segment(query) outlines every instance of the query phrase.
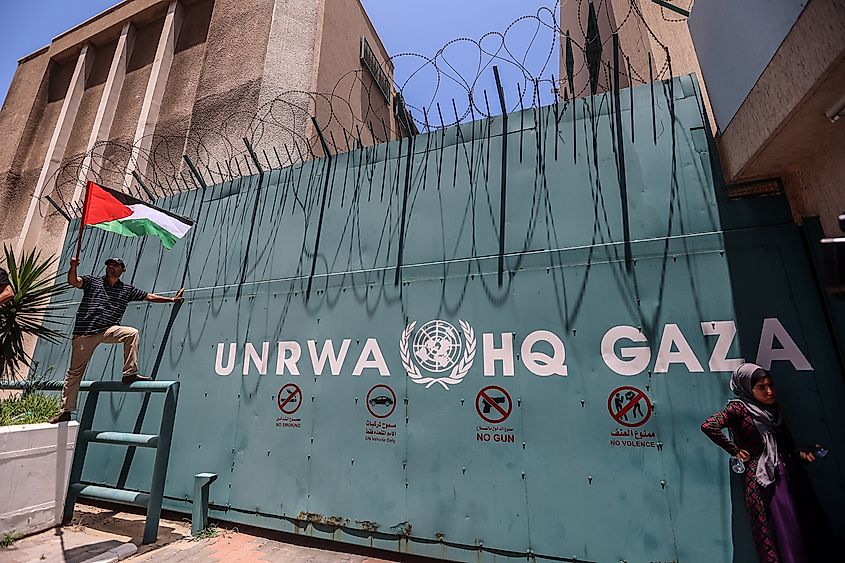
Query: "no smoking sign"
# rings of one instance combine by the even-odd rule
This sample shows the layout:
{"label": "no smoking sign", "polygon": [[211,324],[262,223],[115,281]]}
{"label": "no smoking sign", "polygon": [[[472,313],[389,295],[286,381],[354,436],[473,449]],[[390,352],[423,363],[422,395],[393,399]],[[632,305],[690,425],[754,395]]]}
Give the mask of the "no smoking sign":
{"label": "no smoking sign", "polygon": [[279,409],[284,413],[288,415],[294,414],[300,407],[302,403],[302,393],[300,388],[296,385],[291,383],[282,387],[278,393],[277,402]]}

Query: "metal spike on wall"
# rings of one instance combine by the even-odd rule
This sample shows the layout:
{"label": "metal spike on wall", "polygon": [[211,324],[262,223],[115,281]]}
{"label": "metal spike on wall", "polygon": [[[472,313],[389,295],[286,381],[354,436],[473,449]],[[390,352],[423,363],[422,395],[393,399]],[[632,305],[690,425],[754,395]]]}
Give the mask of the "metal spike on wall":
{"label": "metal spike on wall", "polygon": [[502,153],[501,176],[500,199],[499,236],[499,249],[497,271],[498,269],[498,285],[501,287],[503,283],[503,279],[506,227],[506,203],[508,140],[508,118],[504,93],[499,74],[498,67],[494,65],[493,70],[502,112]]}
{"label": "metal spike on wall", "polygon": [[591,1],[589,5],[588,24],[586,39],[586,57],[590,80],[590,87],[591,95],[596,95],[601,67],[602,46],[598,23],[594,5]]}
{"label": "metal spike on wall", "polygon": [[573,98],[575,98],[576,94],[574,86],[574,57],[571,38],[568,30],[567,29],[565,39],[565,62],[566,72],[569,90],[572,94]]}

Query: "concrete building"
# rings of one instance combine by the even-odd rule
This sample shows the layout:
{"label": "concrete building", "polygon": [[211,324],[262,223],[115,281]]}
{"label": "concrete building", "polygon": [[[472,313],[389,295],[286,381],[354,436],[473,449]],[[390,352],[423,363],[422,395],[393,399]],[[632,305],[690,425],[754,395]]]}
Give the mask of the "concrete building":
{"label": "concrete building", "polygon": [[[608,2],[562,2],[560,30],[569,31],[574,44],[574,88],[577,96],[590,95],[589,76],[584,54],[589,34],[588,23],[590,6],[594,10],[602,47],[601,60],[605,67],[613,61],[611,34],[617,31],[625,68],[630,60],[632,81],[624,67],[620,71],[620,86],[648,82],[649,56],[652,62],[654,78],[669,76],[665,51],[671,56],[671,75],[697,74],[726,180],[731,185],[772,178],[771,186],[784,186],[795,221],[801,225],[805,217],[819,216],[827,236],[840,236],[836,216],[845,211],[845,128],[839,119],[845,106],[845,1],[838,0],[794,0],[734,2],[723,0],[696,3],[688,18],[652,0],[612,0]],[[599,75],[597,92],[610,89],[606,70]],[[565,49],[561,48],[561,77],[565,77]],[[689,3],[667,2],[681,8],[689,8]]]}
{"label": "concrete building", "polygon": [[[142,188],[160,195],[192,187],[182,154],[193,158],[209,183],[219,182],[235,164],[249,166],[243,159],[247,149],[241,139],[247,137],[270,166],[280,166],[322,154],[310,117],[315,116],[327,138],[343,151],[351,143],[369,144],[399,135],[402,127],[393,114],[397,101],[392,89],[392,69],[388,55],[359,0],[127,0],[53,39],[50,45],[21,59],[0,114],[0,128],[6,140],[0,150],[0,240],[19,250],[36,246],[49,253],[60,250],[67,228],[67,217],[77,215],[86,179],[98,179],[107,184],[143,196]],[[140,187],[135,177],[146,179]]]}
{"label": "concrete building", "polygon": [[717,128],[717,144],[726,181],[735,183],[763,179],[779,179],[786,193],[795,221],[802,224],[805,217],[819,216],[827,236],[840,236],[836,216],[845,211],[845,28],[845,3],[841,0],[793,0],[732,2],[728,0],[712,0],[696,3],[689,19],[689,26],[710,98]]}
{"label": "concrete building", "polygon": [[[623,67],[620,71],[620,83],[622,87],[649,81],[649,58],[651,62],[653,77],[668,77],[667,48],[671,57],[671,72],[674,77],[693,73],[701,75],[686,22],[686,18],[649,1],[612,0],[607,2],[565,1],[561,3],[560,27],[564,34],[568,32],[574,44],[573,53],[575,74],[573,78],[576,97],[590,95],[589,78],[584,53],[587,44],[589,13],[591,5],[595,13],[602,50],[601,56],[603,65],[613,65],[613,54],[611,36],[614,32],[618,33]],[[597,91],[602,92],[611,88],[605,73],[601,71]],[[561,76],[565,78],[566,58],[565,50],[561,49],[560,64]],[[630,60],[631,78],[625,68]]]}

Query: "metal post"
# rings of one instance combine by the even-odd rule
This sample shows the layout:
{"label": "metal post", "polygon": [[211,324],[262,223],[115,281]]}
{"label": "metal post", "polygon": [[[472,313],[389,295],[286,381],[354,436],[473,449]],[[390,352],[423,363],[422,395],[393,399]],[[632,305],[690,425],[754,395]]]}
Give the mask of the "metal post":
{"label": "metal post", "polygon": [[[327,158],[331,159],[333,155],[328,145],[321,129],[315,117],[312,116],[311,119],[319,138],[324,154]],[[381,124],[384,124],[383,120]]]}
{"label": "metal post", "polygon": [[304,163],[305,161],[304,157],[300,148],[296,140],[297,139],[293,139],[294,144],[300,160],[300,163]]}
{"label": "metal post", "polygon": [[631,140],[633,144],[635,141],[635,132],[634,109],[633,79],[630,58],[626,56],[627,70],[628,80],[629,96],[630,108],[631,136]]}
{"label": "metal post", "polygon": [[[403,255],[405,239],[405,230],[407,210],[407,202],[409,195],[411,183],[411,174],[413,158],[413,153],[414,137],[407,138],[408,148],[406,159],[405,180],[405,184],[403,192],[402,211],[399,238],[399,243],[397,263],[395,274],[394,285],[399,286],[401,279],[401,270],[403,262]],[[402,140],[400,137],[400,145]]]}
{"label": "metal post", "polygon": [[207,188],[207,185],[203,178],[188,156],[183,154],[183,158],[187,164],[189,168],[191,173],[198,182],[203,189]]}
{"label": "metal post", "polygon": [[690,12],[684,9],[674,5],[667,1],[663,0],[650,0],[654,3],[669,10],[688,18],[690,16]]}
{"label": "metal post", "polygon": [[312,115],[312,121],[317,132],[324,151],[326,155],[325,179],[321,201],[321,206],[316,235],[311,269],[307,284],[306,295],[306,300],[309,299],[317,262],[322,227],[326,202],[330,179],[330,171],[332,163],[332,156],[318,123]]}
{"label": "metal post", "polygon": [[71,221],[71,217],[48,195],[45,196],[45,198],[67,221]]}
{"label": "metal post", "polygon": [[156,197],[152,192],[148,189],[139,173],[135,170],[133,170],[132,175],[138,184],[147,195],[151,201],[155,201]]}
{"label": "metal post", "polygon": [[200,532],[208,527],[208,512],[209,492],[210,486],[219,476],[213,473],[201,473],[194,476],[194,495],[192,505],[192,511],[191,530],[192,536],[197,536]]}
{"label": "metal post", "polygon": [[652,112],[651,111],[652,122],[653,142],[656,146],[657,137],[656,132],[655,99],[654,98],[654,85],[653,64],[652,55],[649,50],[648,56],[649,78],[649,82],[651,102],[651,106]]}
{"label": "metal post", "polygon": [[78,430],[78,434],[77,443],[74,450],[74,455],[68,482],[69,488],[64,509],[63,519],[63,523],[67,524],[71,521],[73,514],[76,497],[76,493],[72,491],[71,486],[81,481],[81,477],[88,446],[88,439],[85,438],[84,431],[91,430],[98,400],[99,392],[95,391],[89,391],[85,401],[83,412]]}
{"label": "metal post", "polygon": [[523,98],[524,94],[521,89],[518,83],[516,85],[519,99],[520,111],[520,124],[519,147],[519,160],[521,164],[523,157],[523,145],[524,117],[524,105]]}
{"label": "metal post", "polygon": [[[242,138],[246,146],[258,169],[258,186],[255,193],[255,199],[251,219],[249,225],[249,234],[243,256],[240,280],[236,293],[236,299],[240,298],[242,288],[247,272],[248,260],[256,224],[256,219],[260,201],[260,194],[263,183],[264,172],[253,149],[247,138]],[[248,167],[248,160],[244,159]]]}
{"label": "metal post", "polygon": [[163,411],[161,421],[148,505],[147,510],[147,515],[143,539],[144,544],[156,542],[165,482],[167,471],[178,397],[179,382],[174,382],[168,388],[166,392]]}
{"label": "metal post", "polygon": [[500,199],[499,236],[498,275],[498,283],[500,287],[503,283],[503,276],[505,244],[506,228],[505,230],[506,212],[507,180],[508,118],[505,98],[497,66],[493,65],[493,70],[502,112],[502,155],[501,176]]}
{"label": "metal post", "polygon": [[553,90],[555,100],[554,103],[555,127],[555,133],[554,158],[556,162],[558,158],[559,126],[560,117],[559,112],[559,97],[558,82],[555,78],[554,74],[552,74]]}
{"label": "metal post", "polygon": [[630,272],[632,268],[632,259],[627,190],[624,149],[624,138],[622,128],[621,108],[620,103],[619,54],[619,37],[615,32],[612,36],[613,52],[613,97],[616,110],[615,119],[618,157],[617,170],[622,212],[623,232],[624,250],[626,270]]}
{"label": "metal post", "polygon": [[243,136],[243,141],[247,149],[250,156],[257,168],[259,174],[263,174],[263,168],[251,144],[247,138]]}

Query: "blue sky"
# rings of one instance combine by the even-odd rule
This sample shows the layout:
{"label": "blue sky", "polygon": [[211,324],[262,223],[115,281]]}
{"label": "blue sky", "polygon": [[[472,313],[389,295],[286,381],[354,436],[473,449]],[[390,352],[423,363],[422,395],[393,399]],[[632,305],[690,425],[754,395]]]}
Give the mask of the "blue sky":
{"label": "blue sky", "polygon": [[[465,37],[477,40],[490,30],[504,32],[510,23],[523,15],[534,15],[540,7],[555,8],[556,0],[361,0],[388,50],[393,54],[412,52],[432,57],[443,45],[454,39]],[[39,0],[31,1],[3,0],[0,9],[0,91],[4,99],[16,67],[18,59],[48,44],[56,36],[115,4],[115,0]],[[419,71],[408,84],[408,103],[414,105],[432,105],[437,101],[450,109],[453,96],[461,114],[467,107],[466,97],[467,85],[459,85],[460,79],[480,78],[473,86],[479,101],[485,88],[489,94],[491,109],[497,102],[489,56],[484,56],[479,64],[479,49],[468,41],[456,41],[445,50],[438,63],[447,71],[440,75],[440,87],[435,96],[436,75],[430,65],[420,70],[421,59],[414,56],[400,56],[395,59],[397,81],[402,82],[415,70]],[[547,30],[539,35],[533,47],[527,46],[537,30],[537,20],[525,19],[512,28],[507,35],[507,44],[511,51],[510,59],[520,61],[527,54],[525,66],[535,78],[548,60],[543,76],[558,75],[558,59],[556,54],[550,58],[551,35]],[[516,83],[522,81],[522,72],[517,65],[498,61],[508,101],[516,103]],[[488,36],[484,43],[486,49],[496,51],[502,42],[494,36]],[[542,18],[550,23],[551,17],[547,11]]]}
{"label": "blue sky", "polygon": [[0,95],[5,98],[19,59],[49,44],[54,37],[75,26],[115,4],[115,0],[0,0]]}

